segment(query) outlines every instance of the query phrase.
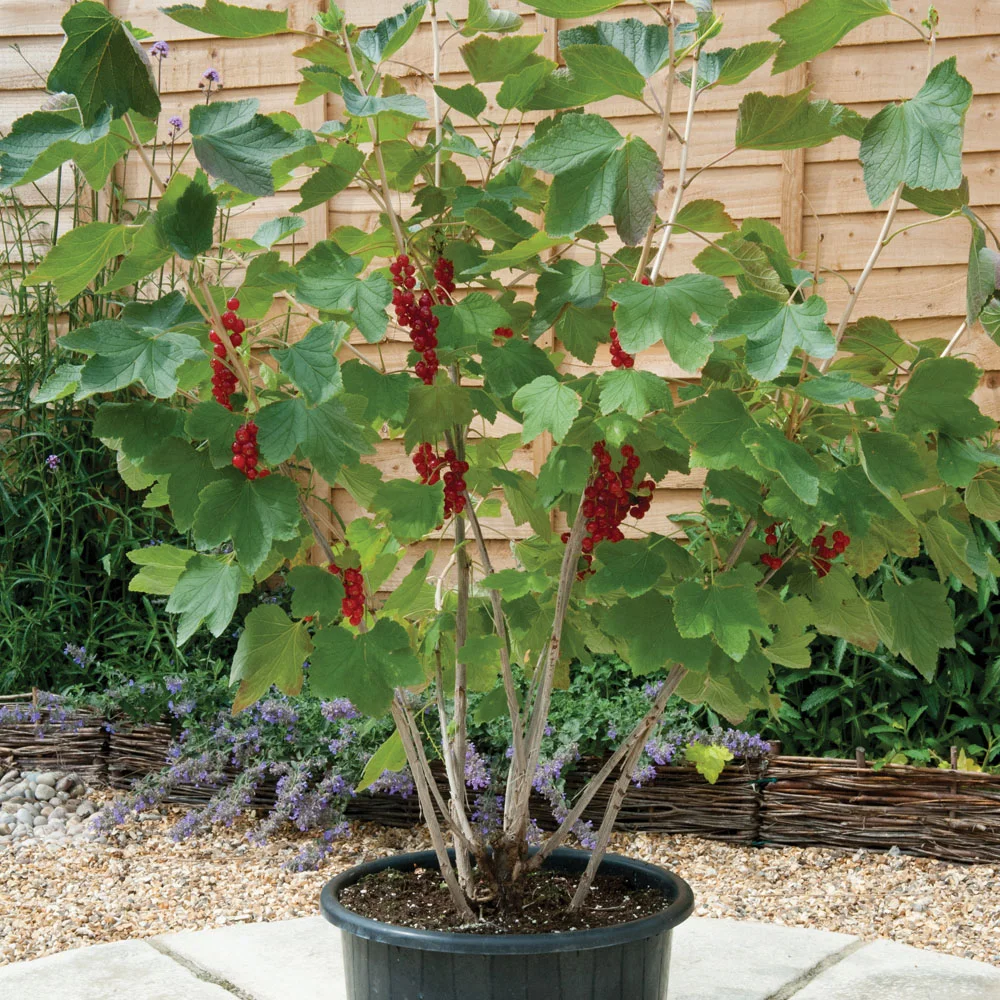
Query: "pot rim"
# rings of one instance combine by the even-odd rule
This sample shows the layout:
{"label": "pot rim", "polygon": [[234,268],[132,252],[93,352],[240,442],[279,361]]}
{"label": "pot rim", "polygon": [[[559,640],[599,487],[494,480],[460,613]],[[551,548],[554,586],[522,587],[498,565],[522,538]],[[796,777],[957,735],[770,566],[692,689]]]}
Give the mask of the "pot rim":
{"label": "pot rim", "polygon": [[[439,867],[434,851],[424,851],[390,856],[352,867],[326,883],[322,889],[320,903],[323,917],[346,933],[385,944],[427,951],[485,955],[540,954],[607,948],[643,940],[669,931],[691,915],[695,901],[690,886],[676,875],[652,864],[613,854],[606,855],[600,867],[600,873],[639,877],[642,883],[662,890],[667,903],[663,910],[649,917],[601,928],[532,934],[468,934],[451,931],[426,930],[387,923],[360,915],[339,903],[339,891],[369,875],[389,868],[406,869]],[[552,852],[545,865],[582,873],[590,857],[588,852],[562,848]]]}

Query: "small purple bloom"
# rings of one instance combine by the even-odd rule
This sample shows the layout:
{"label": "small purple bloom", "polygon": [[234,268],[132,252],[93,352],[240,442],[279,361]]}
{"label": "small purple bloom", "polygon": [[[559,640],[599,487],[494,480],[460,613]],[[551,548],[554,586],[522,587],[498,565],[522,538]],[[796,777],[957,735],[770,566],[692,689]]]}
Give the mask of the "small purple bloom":
{"label": "small purple bloom", "polygon": [[165,680],[165,685],[169,694],[174,695],[178,694],[182,688],[184,683],[183,679],[179,677],[167,677]]}
{"label": "small purple bloom", "polygon": [[180,130],[183,126],[183,120],[178,116],[173,116],[168,119],[168,124],[175,130]]}
{"label": "small purple bloom", "polygon": [[49,454],[45,460],[45,463],[50,471],[56,471],[59,467],[61,463],[60,457],[54,454]]}
{"label": "small purple bloom", "polygon": [[210,68],[205,71],[202,78],[212,83],[217,85],[221,83],[221,78],[219,73],[215,68]]}
{"label": "small purple bloom", "polygon": [[169,53],[169,45],[166,41],[158,40],[151,45],[150,55],[160,58],[166,58]]}

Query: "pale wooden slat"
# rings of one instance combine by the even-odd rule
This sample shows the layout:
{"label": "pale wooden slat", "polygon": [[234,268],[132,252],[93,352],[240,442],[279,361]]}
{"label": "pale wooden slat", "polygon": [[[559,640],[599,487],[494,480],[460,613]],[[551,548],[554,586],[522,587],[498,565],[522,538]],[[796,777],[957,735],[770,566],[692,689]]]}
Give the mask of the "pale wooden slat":
{"label": "pale wooden slat", "polygon": [[[146,0],[106,0],[109,9],[118,16],[152,33],[154,38],[172,42],[185,39],[211,40],[217,36],[203,34],[170,18],[159,9],[161,5],[151,3]],[[288,22],[290,28],[305,30],[314,27],[313,16],[326,5],[317,0],[240,0],[241,6],[273,10],[287,9],[289,13]]]}
{"label": "pale wooden slat", "polygon": [[36,0],[4,0],[0,5],[0,38],[22,37],[29,34],[37,36],[52,35],[62,36],[61,19],[71,4],[71,0],[45,0],[41,3]]}
{"label": "pale wooden slat", "polygon": [[[831,215],[843,213],[865,213],[873,210],[866,195],[861,165],[856,162],[806,163],[806,188],[809,198],[807,209],[821,215]],[[997,203],[997,163],[995,153],[973,153],[964,158],[964,170],[970,181],[970,196],[972,206],[985,206]]]}
{"label": "pale wooden slat", "polygon": [[[953,266],[892,268],[875,270],[867,283],[853,315],[857,317],[874,314],[890,320],[956,316],[964,313],[967,266]],[[834,320],[838,319],[847,302],[848,290],[842,281],[829,279],[824,287],[824,295],[829,304],[829,317]],[[844,274],[853,285],[860,272],[850,271]]]}

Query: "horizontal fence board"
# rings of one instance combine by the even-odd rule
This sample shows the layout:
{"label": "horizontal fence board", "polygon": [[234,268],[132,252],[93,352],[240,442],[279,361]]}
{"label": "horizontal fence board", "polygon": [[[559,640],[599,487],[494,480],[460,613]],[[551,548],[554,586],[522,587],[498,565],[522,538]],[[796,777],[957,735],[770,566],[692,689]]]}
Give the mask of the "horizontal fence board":
{"label": "horizontal fence board", "polygon": [[[149,43],[159,38],[170,42],[186,39],[209,40],[217,36],[208,35],[179,23],[162,12],[159,5],[151,3],[147,0],[105,0],[109,8],[118,16],[152,33],[154,37]],[[271,10],[289,10],[288,24],[291,29],[306,30],[314,26],[313,16],[327,5],[319,0],[240,0],[240,6]]]}

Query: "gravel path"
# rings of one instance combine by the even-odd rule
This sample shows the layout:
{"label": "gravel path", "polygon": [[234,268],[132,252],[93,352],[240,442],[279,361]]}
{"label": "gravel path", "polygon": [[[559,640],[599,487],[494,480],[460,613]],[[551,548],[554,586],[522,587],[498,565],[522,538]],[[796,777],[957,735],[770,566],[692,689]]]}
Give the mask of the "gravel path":
{"label": "gravel path", "polygon": [[[183,811],[169,810],[131,825],[106,842],[53,844],[29,839],[0,851],[0,965],[87,945],[239,922],[270,921],[317,914],[319,888],[337,870],[385,853],[426,848],[424,833],[357,824],[319,872],[293,874],[281,866],[299,852],[305,837],[278,838],[264,848],[248,846],[241,828],[219,829],[211,836],[174,844],[165,833]],[[698,916],[727,917],[847,932],[867,938],[881,937],[1000,965],[1000,869],[990,866],[963,866],[913,857],[809,848],[751,849],[686,837],[641,834],[615,837],[614,850],[671,867],[693,885]]]}

